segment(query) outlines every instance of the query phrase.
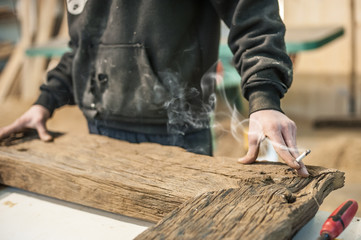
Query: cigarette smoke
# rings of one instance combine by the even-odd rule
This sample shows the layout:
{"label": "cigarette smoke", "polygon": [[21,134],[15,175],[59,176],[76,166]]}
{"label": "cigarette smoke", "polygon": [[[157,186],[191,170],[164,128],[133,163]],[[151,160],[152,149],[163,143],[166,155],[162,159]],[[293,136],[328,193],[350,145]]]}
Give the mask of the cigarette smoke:
{"label": "cigarette smoke", "polygon": [[[211,119],[211,127],[213,130],[217,129],[217,133],[222,132],[226,134],[231,134],[240,147],[247,145],[247,134],[256,134],[248,132],[249,119],[245,118],[237,109],[235,105],[230,103],[227,99],[223,82],[223,76],[222,72],[214,72],[220,62],[216,62],[203,76],[200,83],[200,89],[193,87],[189,88],[181,82],[179,74],[171,71],[161,72],[160,77],[168,90],[169,88],[170,100],[166,102],[164,106],[167,111],[168,118],[167,129],[169,134],[179,134],[183,135],[190,129],[200,129],[208,127],[208,122],[203,119]],[[265,139],[261,144],[258,160],[277,161],[278,157],[269,139]],[[232,120],[229,127],[224,128],[223,125],[215,120],[214,112],[217,104],[216,89],[217,84],[219,94],[226,106],[225,110],[221,112],[216,113]],[[186,99],[198,99],[197,105],[199,106],[198,110],[196,114]]]}
{"label": "cigarette smoke", "polygon": [[171,97],[170,100],[165,103],[164,106],[167,111],[168,118],[167,129],[169,134],[179,134],[183,135],[188,131],[195,129],[200,129],[209,128],[209,119],[211,119],[216,105],[215,83],[216,75],[211,70],[206,73],[203,76],[200,83],[200,88],[193,87],[189,87],[183,82],[179,81],[179,75],[173,72],[163,72],[160,74],[164,84],[168,90]]}

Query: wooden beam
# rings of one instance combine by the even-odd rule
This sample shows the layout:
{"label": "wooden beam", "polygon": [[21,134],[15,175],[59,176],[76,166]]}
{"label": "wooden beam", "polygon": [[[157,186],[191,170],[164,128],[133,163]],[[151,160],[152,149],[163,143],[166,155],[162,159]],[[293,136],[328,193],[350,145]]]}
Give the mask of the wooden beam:
{"label": "wooden beam", "polygon": [[0,76],[0,103],[4,101],[9,93],[16,80],[16,77],[21,69],[25,56],[25,51],[28,46],[30,46],[32,35],[29,24],[30,24],[30,19],[31,17],[29,11],[31,7],[30,0],[24,0],[20,2],[19,15],[21,27],[21,37],[20,41],[16,45],[7,63]]}
{"label": "wooden beam", "polygon": [[[34,58],[29,59],[29,57],[25,58],[26,63],[24,65],[24,75],[22,81],[22,99],[27,100],[33,100],[37,97],[39,93],[39,89],[40,85],[44,82],[46,72],[46,68],[48,59],[43,56],[39,56]],[[59,2],[58,0],[38,0],[37,2],[39,10],[37,25],[38,25],[34,43],[34,45],[38,46],[47,43],[51,37],[55,23],[56,17],[57,6]]]}
{"label": "wooden beam", "polygon": [[8,58],[10,56],[13,49],[14,48],[13,43],[12,43],[8,41],[0,41],[0,60],[2,60]]}
{"label": "wooden beam", "polygon": [[179,236],[185,239],[201,238],[206,236],[212,239],[227,237],[231,239],[277,239],[287,239],[292,237],[316,212],[323,200],[332,190],[342,187],[344,180],[343,173],[335,170],[309,166],[310,178],[301,178],[285,164],[277,163],[260,163],[249,165],[238,164],[234,158],[217,158],[189,153],[177,147],[168,147],[150,143],[132,144],[97,135],[85,135],[59,134],[52,143],[41,142],[36,135],[15,136],[0,143],[0,183],[72,202],[154,222],[161,220],[157,225],[140,235],[138,239],[172,239]]}
{"label": "wooden beam", "polygon": [[[329,186],[334,181],[333,177],[321,174],[311,181],[307,179],[284,179],[280,181],[275,180],[276,176],[261,178],[262,179],[251,178],[244,182],[240,182],[237,188],[224,189],[217,191],[204,193],[184,203],[155,226],[150,228],[137,237],[136,240],[145,239],[255,239],[289,239],[317,213],[318,205],[329,192]],[[321,169],[311,167],[311,170],[314,174]],[[270,166],[264,165],[262,166],[266,168]],[[262,165],[254,166],[258,168]]]}

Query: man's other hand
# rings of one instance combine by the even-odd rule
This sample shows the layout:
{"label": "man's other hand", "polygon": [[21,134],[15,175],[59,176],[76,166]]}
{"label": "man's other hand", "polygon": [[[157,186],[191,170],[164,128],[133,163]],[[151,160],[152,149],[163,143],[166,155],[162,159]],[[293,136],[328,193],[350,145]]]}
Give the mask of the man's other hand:
{"label": "man's other hand", "polygon": [[302,161],[298,163],[296,159],[299,155],[296,142],[296,135],[297,129],[296,124],[281,112],[274,110],[263,110],[252,113],[250,116],[248,138],[249,144],[249,148],[246,156],[240,159],[239,162],[244,163],[252,163],[256,161],[258,155],[260,144],[265,137],[269,139],[279,156],[292,168],[296,169],[300,176],[307,177],[309,174],[305,166]]}
{"label": "man's other hand", "polygon": [[30,109],[17,119],[11,124],[7,126],[0,128],[0,139],[3,139],[11,135],[11,134],[21,132],[27,129],[36,129],[41,140],[46,142],[53,140],[52,136],[48,132],[46,128],[46,122],[50,116],[50,112],[44,107],[40,105],[33,105]]}

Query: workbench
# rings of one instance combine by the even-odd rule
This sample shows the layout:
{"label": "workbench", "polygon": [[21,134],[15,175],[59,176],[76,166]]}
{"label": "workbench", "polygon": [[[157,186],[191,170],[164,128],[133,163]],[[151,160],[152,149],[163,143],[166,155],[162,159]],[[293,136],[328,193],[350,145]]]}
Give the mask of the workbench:
{"label": "workbench", "polygon": [[[2,240],[18,240],[29,239],[46,240],[50,239],[55,240],[79,240],[83,239],[92,240],[105,239],[121,239],[123,240],[132,239],[154,224],[144,221],[124,216],[63,201],[18,189],[9,187],[0,187],[0,235]],[[330,213],[323,211],[318,211],[314,218],[309,221],[296,235],[293,240],[315,239],[318,237],[319,231],[324,221],[326,220]],[[337,239],[361,239],[361,218],[355,217],[352,221],[349,226]]]}

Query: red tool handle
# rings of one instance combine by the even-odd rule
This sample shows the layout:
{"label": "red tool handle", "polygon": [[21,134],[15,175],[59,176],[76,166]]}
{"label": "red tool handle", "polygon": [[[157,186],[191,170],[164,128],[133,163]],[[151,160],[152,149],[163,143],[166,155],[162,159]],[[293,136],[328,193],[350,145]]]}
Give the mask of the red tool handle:
{"label": "red tool handle", "polygon": [[324,238],[325,239],[333,239],[337,237],[349,224],[357,212],[358,206],[357,202],[354,200],[350,199],[341,204],[328,218],[323,225],[321,230],[320,233]]}

